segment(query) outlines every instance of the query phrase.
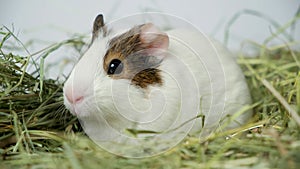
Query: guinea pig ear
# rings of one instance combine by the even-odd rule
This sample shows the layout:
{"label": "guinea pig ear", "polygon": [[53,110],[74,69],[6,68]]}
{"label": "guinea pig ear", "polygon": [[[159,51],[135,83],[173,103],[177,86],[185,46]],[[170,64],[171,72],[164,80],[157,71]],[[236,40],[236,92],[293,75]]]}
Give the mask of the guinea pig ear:
{"label": "guinea pig ear", "polygon": [[169,38],[167,34],[159,30],[154,24],[150,23],[145,23],[147,24],[142,25],[140,29],[140,40],[144,48],[155,48],[165,50],[168,48],[169,44]]}
{"label": "guinea pig ear", "polygon": [[100,14],[95,18],[93,25],[93,29],[92,42],[99,36],[99,32],[102,32],[104,37],[105,35],[106,37],[107,30],[106,32],[106,28],[104,22],[103,16],[104,15]]}

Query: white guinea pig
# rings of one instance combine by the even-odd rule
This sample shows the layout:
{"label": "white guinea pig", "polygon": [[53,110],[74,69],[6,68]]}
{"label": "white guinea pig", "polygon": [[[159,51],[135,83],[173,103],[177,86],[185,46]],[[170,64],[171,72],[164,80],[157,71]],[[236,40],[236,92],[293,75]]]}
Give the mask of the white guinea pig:
{"label": "white guinea pig", "polygon": [[151,23],[144,23],[127,30],[118,30],[115,34],[104,24],[102,15],[98,15],[94,22],[92,42],[89,48],[75,66],[64,86],[64,104],[69,111],[78,117],[87,135],[96,135],[96,139],[112,140],[117,137],[116,133],[122,135],[130,131],[142,131],[146,133],[161,133],[165,131],[179,130],[181,132],[199,131],[209,133],[230,119],[230,127],[235,127],[244,123],[251,117],[251,111],[246,111],[236,118],[228,118],[237,113],[246,105],[251,103],[249,91],[242,73],[231,54],[217,42],[198,32],[184,29],[173,29],[164,31]]}

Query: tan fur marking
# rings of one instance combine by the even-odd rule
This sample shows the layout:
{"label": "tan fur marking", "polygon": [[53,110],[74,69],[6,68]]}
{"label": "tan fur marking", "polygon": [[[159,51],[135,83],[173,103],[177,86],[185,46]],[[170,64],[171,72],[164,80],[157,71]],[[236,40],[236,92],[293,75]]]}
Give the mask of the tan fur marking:
{"label": "tan fur marking", "polygon": [[110,40],[109,45],[108,43],[109,49],[104,57],[103,66],[104,69],[107,73],[110,62],[114,59],[118,59],[123,62],[124,68],[121,74],[108,75],[112,78],[117,79],[126,79],[131,80],[132,84],[136,85],[142,88],[146,88],[150,85],[158,84],[160,85],[163,83],[161,77],[160,72],[157,68],[161,62],[154,56],[152,56],[145,52],[150,47],[146,45],[148,44],[143,44],[140,40],[140,28],[144,25],[139,25],[124,33]]}

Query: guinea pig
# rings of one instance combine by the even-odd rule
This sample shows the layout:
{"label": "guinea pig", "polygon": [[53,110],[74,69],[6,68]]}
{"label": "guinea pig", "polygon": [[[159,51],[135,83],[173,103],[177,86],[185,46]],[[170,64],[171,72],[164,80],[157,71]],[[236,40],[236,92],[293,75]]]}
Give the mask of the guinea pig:
{"label": "guinea pig", "polygon": [[[128,133],[147,135],[152,135],[172,132],[179,135],[194,132],[209,134],[228,122],[227,128],[237,127],[247,122],[252,115],[252,111],[242,111],[244,106],[252,103],[248,88],[241,70],[230,52],[218,42],[200,32],[177,28],[163,30],[153,23],[142,23],[126,30],[114,30],[103,23],[103,15],[98,15],[94,22],[92,40],[90,46],[75,66],[64,85],[64,103],[67,109],[79,119],[86,133],[97,140],[115,141],[123,135],[129,138]],[[171,137],[169,134],[163,138]]]}

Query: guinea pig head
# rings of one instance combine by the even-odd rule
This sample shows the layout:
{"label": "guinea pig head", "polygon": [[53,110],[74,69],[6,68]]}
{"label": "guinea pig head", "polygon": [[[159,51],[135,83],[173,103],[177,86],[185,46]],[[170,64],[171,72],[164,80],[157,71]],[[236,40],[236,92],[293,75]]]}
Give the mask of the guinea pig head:
{"label": "guinea pig head", "polygon": [[164,82],[159,67],[163,61],[169,44],[169,37],[158,29],[154,24],[148,23],[136,26],[120,34],[112,35],[104,23],[102,15],[98,15],[94,21],[92,41],[89,48],[74,67],[64,86],[64,103],[66,107],[73,114],[79,117],[85,117],[95,113],[110,113],[114,111],[115,104],[120,104],[112,97],[115,95],[126,97],[127,88],[132,88],[133,94],[136,100],[140,100],[147,99],[147,90],[152,86],[161,86]]}

